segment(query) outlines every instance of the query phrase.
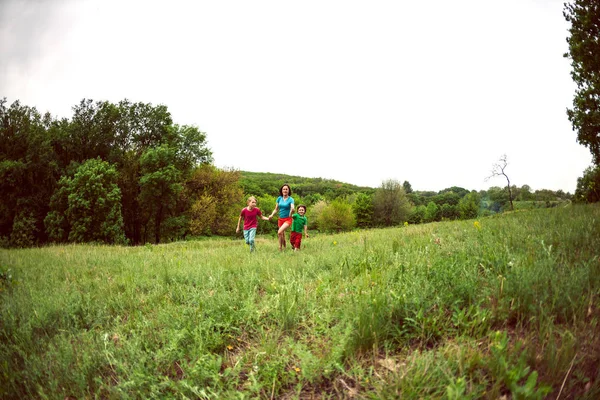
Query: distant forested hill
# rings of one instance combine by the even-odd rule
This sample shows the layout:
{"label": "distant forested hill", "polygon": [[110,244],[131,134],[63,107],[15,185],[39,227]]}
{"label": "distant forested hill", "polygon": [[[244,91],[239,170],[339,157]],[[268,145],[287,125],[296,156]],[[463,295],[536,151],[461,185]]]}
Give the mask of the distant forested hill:
{"label": "distant forested hill", "polygon": [[320,195],[326,198],[331,199],[360,192],[371,194],[376,190],[374,188],[354,185],[330,179],[304,177],[273,173],[241,171],[240,184],[245,193],[259,196],[266,195],[274,196],[279,192],[279,188],[285,183],[289,184],[292,188],[293,194],[302,197],[309,197],[315,195]]}

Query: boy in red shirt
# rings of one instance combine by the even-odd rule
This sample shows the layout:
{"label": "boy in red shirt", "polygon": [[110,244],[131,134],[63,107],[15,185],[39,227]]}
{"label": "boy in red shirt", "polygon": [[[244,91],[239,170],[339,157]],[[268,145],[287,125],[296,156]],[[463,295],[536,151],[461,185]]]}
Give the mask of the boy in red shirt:
{"label": "boy in red shirt", "polygon": [[250,246],[250,250],[252,253],[255,249],[255,238],[257,226],[257,216],[264,220],[270,219],[264,216],[263,216],[261,211],[256,205],[257,201],[255,197],[252,196],[247,199],[247,207],[243,208],[240,213],[236,230],[236,234],[239,232],[240,224],[242,219],[244,220],[243,231],[245,242]]}

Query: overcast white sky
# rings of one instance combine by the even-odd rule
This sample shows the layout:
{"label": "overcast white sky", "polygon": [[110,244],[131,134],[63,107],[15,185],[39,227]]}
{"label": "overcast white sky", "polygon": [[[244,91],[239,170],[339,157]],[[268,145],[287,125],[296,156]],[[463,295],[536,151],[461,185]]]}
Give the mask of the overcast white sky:
{"label": "overcast white sky", "polygon": [[591,163],[590,151],[577,143],[565,110],[571,106],[575,88],[571,79],[569,60],[561,57],[567,50],[568,25],[562,14],[563,0],[301,1],[245,1],[0,0],[0,95],[59,117],[72,117],[71,108],[84,98],[117,102],[123,99],[166,105],[177,124],[195,125],[205,132],[217,166],[243,170],[325,178],[377,188],[384,179],[408,180],[415,190],[440,190],[454,185],[478,190],[507,184],[501,177],[484,181],[502,154],[508,155],[507,172],[513,185],[574,192],[577,179]]}

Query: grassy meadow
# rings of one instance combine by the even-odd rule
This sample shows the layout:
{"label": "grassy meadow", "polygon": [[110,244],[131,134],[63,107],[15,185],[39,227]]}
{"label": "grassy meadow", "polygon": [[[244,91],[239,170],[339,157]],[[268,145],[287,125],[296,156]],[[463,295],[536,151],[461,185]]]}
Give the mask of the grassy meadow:
{"label": "grassy meadow", "polygon": [[0,250],[0,398],[98,399],[343,398],[375,399],[398,398],[493,399],[600,398],[600,204],[526,210],[476,220],[445,222],[329,235],[312,232],[299,252],[279,252],[276,237],[258,237],[256,252],[251,254],[242,241],[223,238],[136,247],[70,245],[18,250]]}

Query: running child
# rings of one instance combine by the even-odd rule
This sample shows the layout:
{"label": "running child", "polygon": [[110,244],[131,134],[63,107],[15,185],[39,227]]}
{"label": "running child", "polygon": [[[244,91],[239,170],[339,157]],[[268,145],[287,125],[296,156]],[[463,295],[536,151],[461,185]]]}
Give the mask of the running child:
{"label": "running child", "polygon": [[299,205],[297,208],[297,213],[292,215],[292,224],[290,238],[290,242],[294,251],[300,250],[301,243],[302,239],[302,232],[304,231],[305,238],[308,238],[307,226],[306,207],[305,205]]}
{"label": "running child", "polygon": [[264,216],[263,216],[261,211],[257,206],[256,208],[257,201],[254,196],[250,196],[247,201],[247,207],[245,207],[241,210],[236,229],[236,233],[238,233],[240,228],[240,223],[242,219],[244,220],[243,231],[245,243],[250,246],[250,252],[255,251],[255,240],[257,225],[257,216],[264,220],[270,219]]}

